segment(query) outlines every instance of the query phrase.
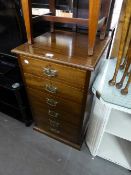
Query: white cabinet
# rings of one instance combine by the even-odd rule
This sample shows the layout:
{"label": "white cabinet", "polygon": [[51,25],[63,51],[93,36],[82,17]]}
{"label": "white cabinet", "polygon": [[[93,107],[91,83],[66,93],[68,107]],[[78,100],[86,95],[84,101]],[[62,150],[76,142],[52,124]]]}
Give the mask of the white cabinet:
{"label": "white cabinet", "polygon": [[98,156],[108,160],[124,167],[130,170],[131,170],[131,142],[125,140],[115,136],[111,134],[105,133],[104,133],[100,146],[98,150],[98,154],[97,154]]}
{"label": "white cabinet", "polygon": [[130,114],[120,111],[112,109],[109,119],[109,120],[106,127],[106,132],[110,134],[114,135],[127,140],[131,141],[131,114]]}
{"label": "white cabinet", "polygon": [[114,60],[110,60],[105,63],[105,64],[102,70],[98,76],[93,86],[94,98],[92,108],[89,125],[86,140],[86,142],[89,148],[92,155],[101,157],[122,166],[130,170],[131,170],[131,93],[131,89],[129,89],[129,94],[126,96],[122,96],[118,90],[117,90],[113,87],[109,87],[108,82],[112,76],[111,72],[113,73],[115,71],[110,71],[115,67],[115,63]]}

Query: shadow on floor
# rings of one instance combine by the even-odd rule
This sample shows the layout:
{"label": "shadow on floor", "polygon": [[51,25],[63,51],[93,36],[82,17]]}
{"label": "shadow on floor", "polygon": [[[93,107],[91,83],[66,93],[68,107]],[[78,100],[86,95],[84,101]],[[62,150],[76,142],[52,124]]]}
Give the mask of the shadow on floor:
{"label": "shadow on floor", "polygon": [[32,127],[25,127],[25,125],[18,121],[10,117],[0,113],[0,175],[130,175],[130,172],[123,168],[114,164],[97,157],[93,160],[85,144],[83,144],[82,150],[78,151],[70,147],[48,137],[35,131],[33,131]]}

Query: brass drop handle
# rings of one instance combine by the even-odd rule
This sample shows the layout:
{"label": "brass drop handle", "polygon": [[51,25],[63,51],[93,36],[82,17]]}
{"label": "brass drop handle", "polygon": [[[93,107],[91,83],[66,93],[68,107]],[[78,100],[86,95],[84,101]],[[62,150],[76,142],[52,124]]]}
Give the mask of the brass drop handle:
{"label": "brass drop handle", "polygon": [[51,77],[55,77],[57,75],[58,71],[54,69],[49,68],[51,67],[46,67],[46,69],[45,67],[43,71],[46,76]]}
{"label": "brass drop handle", "polygon": [[58,129],[50,127],[50,131],[51,131],[55,133],[59,134],[60,132]]}
{"label": "brass drop handle", "polygon": [[47,98],[46,99],[47,104],[53,107],[54,107],[59,103],[53,99]]}
{"label": "brass drop handle", "polygon": [[45,86],[45,90],[50,93],[54,94],[57,93],[58,88],[52,85],[46,84]]}
{"label": "brass drop handle", "polygon": [[49,116],[54,118],[58,118],[59,114],[59,113],[54,112],[56,111],[49,110],[48,113]]}
{"label": "brass drop handle", "polygon": [[59,122],[49,119],[50,125],[51,126],[55,128],[58,128],[60,124]]}

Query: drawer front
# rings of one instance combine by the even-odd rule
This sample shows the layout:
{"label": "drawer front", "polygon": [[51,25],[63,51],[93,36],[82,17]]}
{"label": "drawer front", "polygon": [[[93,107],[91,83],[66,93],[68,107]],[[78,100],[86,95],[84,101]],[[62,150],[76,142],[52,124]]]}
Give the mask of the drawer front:
{"label": "drawer front", "polygon": [[29,97],[31,103],[35,102],[39,102],[39,103],[43,104],[43,107],[52,109],[53,110],[60,111],[64,111],[68,113],[72,114],[76,116],[81,116],[82,106],[83,105],[79,104],[69,101],[71,100],[66,100],[44,93],[41,92],[30,88],[27,88]]}
{"label": "drawer front", "polygon": [[58,121],[61,121],[62,120],[66,122],[71,123],[71,124],[79,127],[81,123],[81,119],[80,115],[75,115],[65,111],[58,109],[60,110],[56,109],[53,109],[52,107],[44,105],[45,104],[38,102],[40,101],[32,100],[31,103],[33,111],[34,117],[36,116],[38,119],[38,117],[41,118],[46,118]]}
{"label": "drawer front", "polygon": [[82,90],[66,85],[66,84],[55,81],[49,80],[50,79],[45,79],[34,76],[33,76],[30,74],[25,74],[25,78],[27,86],[30,88],[40,90],[42,92],[56,96],[58,96],[65,99],[68,99],[77,103],[80,103],[81,105],[83,98],[84,94]]}
{"label": "drawer front", "polygon": [[78,142],[80,139],[80,134],[78,128],[77,128],[70,124],[63,121],[55,122],[57,121],[50,120],[46,120],[42,118],[37,118],[36,121],[36,126],[40,129],[45,131],[56,135],[60,137],[61,138],[67,139],[69,141],[73,142],[78,143]]}
{"label": "drawer front", "polygon": [[[57,111],[53,108],[49,106],[51,105],[44,106],[44,101],[43,103],[38,101],[35,97],[31,97],[31,102],[33,115],[35,122],[36,126],[40,129],[45,131],[56,135],[60,137],[76,143],[78,143],[78,142],[80,139],[80,116],[77,116],[73,115],[74,119],[76,119],[77,120],[73,121],[72,115],[68,113],[64,112],[62,113],[59,109],[58,111],[60,112],[55,112]],[[79,122],[77,125],[71,124],[73,123],[77,122],[75,121]],[[67,118],[68,116],[68,120]],[[35,92],[36,94],[36,91]],[[68,121],[70,122],[67,122]]]}
{"label": "drawer front", "polygon": [[33,59],[35,58],[25,57],[23,56],[20,58],[24,73],[30,73],[30,74],[46,78],[50,78],[54,80],[59,80],[64,82],[65,83],[69,84],[70,86],[77,87],[83,89],[85,85],[86,75],[86,71],[85,71],[78,69],[67,66],[62,65],[58,64],[43,60]]}

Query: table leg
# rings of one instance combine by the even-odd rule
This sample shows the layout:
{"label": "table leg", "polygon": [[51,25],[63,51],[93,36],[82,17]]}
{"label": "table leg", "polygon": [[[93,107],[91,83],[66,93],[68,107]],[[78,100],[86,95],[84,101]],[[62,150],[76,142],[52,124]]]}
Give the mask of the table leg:
{"label": "table leg", "polygon": [[32,11],[31,6],[31,0],[21,0],[21,2],[23,14],[25,24],[27,36],[28,42],[29,44],[33,44],[33,40],[32,27],[32,14],[31,9]]}
{"label": "table leg", "polygon": [[89,56],[93,55],[95,44],[97,30],[98,26],[99,16],[100,14],[101,0],[89,0],[89,19],[88,32],[89,30],[88,35],[89,39],[88,40],[88,55],[91,55]]}

